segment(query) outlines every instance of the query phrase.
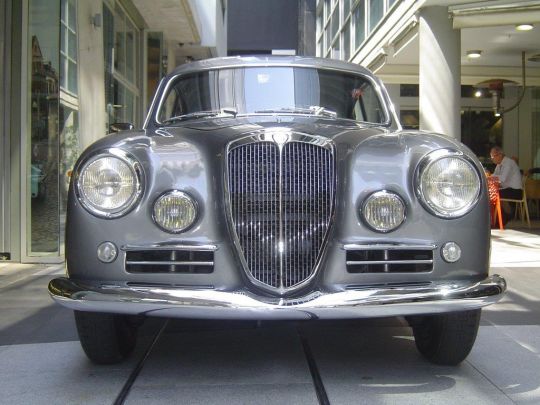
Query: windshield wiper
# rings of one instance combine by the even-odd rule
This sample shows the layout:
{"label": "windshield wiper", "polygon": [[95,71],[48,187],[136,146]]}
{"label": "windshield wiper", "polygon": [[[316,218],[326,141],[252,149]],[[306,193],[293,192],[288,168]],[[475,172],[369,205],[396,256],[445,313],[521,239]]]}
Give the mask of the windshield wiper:
{"label": "windshield wiper", "polygon": [[237,113],[236,109],[232,108],[224,108],[214,111],[198,111],[176,116],[171,117],[166,119],[161,122],[164,124],[169,123],[177,121],[181,121],[199,118],[218,116],[223,117],[227,116],[231,116],[236,117]]}
{"label": "windshield wiper", "polygon": [[324,107],[318,106],[311,106],[307,108],[301,107],[287,107],[276,109],[269,109],[253,111],[256,113],[293,113],[314,115],[328,117],[333,118],[337,118],[337,113]]}

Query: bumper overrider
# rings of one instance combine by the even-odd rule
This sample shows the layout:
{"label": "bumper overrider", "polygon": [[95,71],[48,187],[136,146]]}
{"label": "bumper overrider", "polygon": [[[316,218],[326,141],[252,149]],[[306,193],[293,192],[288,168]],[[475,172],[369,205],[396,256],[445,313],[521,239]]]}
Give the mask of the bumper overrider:
{"label": "bumper overrider", "polygon": [[503,295],[506,289],[506,281],[498,275],[493,275],[481,281],[450,281],[435,283],[425,286],[382,286],[351,289],[335,292],[315,291],[304,296],[295,298],[275,298],[258,296],[246,290],[226,291],[161,287],[130,287],[88,282],[78,282],[64,277],[53,279],[49,284],[49,293],[56,302],[73,310],[179,318],[216,319],[249,319],[254,320],[277,319],[342,319],[431,314],[476,309],[497,302]]}

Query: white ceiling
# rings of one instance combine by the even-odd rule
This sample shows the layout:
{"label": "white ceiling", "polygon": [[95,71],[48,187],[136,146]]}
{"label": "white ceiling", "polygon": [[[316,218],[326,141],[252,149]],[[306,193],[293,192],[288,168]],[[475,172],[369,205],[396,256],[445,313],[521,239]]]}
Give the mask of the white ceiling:
{"label": "white ceiling", "polygon": [[[527,58],[535,54],[540,54],[540,26],[535,27],[532,31],[516,31],[514,26],[500,26],[494,27],[466,28],[461,30],[461,62],[462,66],[481,66],[504,67],[521,67],[521,53],[525,50]],[[390,56],[387,60],[387,64],[410,65],[417,65],[419,58],[419,42],[417,36],[409,45],[396,56]],[[477,59],[473,59],[467,58],[466,53],[469,50],[482,50],[482,56]],[[540,67],[540,63],[527,61],[527,67]]]}
{"label": "white ceiling", "polygon": [[[525,52],[526,58],[540,54],[540,0],[520,0],[516,1],[500,0],[416,0],[414,9],[419,10],[423,7],[440,6],[447,7],[454,29],[459,29],[461,34],[461,75],[463,84],[473,84],[496,77],[521,82],[522,52]],[[374,55],[367,65],[376,69],[378,75],[388,82],[400,83],[418,83],[419,48],[418,25],[406,34],[409,39],[416,31],[416,36],[405,46],[396,53],[392,47],[384,48],[388,56],[384,57]],[[540,62],[526,61],[527,85],[540,85]],[[529,31],[517,31],[514,25],[518,23],[532,23],[535,27]],[[466,57],[467,50],[482,50],[481,58],[473,59]]]}

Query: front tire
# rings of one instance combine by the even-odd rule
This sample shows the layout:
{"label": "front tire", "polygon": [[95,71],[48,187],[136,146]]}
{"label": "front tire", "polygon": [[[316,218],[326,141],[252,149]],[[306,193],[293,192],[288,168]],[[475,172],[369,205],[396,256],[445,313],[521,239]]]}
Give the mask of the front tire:
{"label": "front tire", "polygon": [[416,345],[417,348],[422,355],[433,363],[441,365],[456,365],[462,362],[470,352],[474,344],[479,326],[481,314],[481,309],[475,310],[410,318],[409,322],[412,327]]}
{"label": "front tire", "polygon": [[129,356],[135,348],[137,332],[137,327],[131,322],[127,316],[114,314],[74,311],[76,325],[81,345],[88,358],[93,362],[97,364],[112,364],[120,362]]}

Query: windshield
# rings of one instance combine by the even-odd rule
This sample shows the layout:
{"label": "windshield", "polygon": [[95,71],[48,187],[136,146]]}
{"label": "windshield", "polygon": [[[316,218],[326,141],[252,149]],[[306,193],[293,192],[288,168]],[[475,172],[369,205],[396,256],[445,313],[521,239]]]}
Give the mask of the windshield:
{"label": "windshield", "polygon": [[245,114],[273,114],[271,113],[317,115],[322,117],[341,118],[380,124],[388,120],[382,103],[372,83],[363,76],[348,73],[311,68],[285,67],[245,67],[204,71],[182,75],[169,87],[156,115],[158,123],[168,123],[190,119],[215,116],[233,116]]}

